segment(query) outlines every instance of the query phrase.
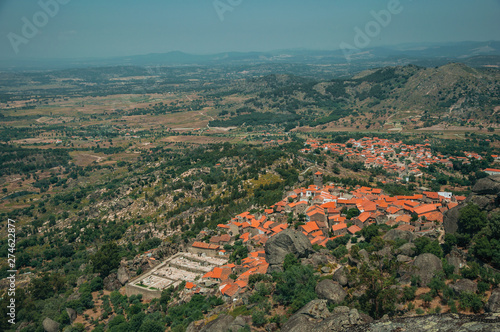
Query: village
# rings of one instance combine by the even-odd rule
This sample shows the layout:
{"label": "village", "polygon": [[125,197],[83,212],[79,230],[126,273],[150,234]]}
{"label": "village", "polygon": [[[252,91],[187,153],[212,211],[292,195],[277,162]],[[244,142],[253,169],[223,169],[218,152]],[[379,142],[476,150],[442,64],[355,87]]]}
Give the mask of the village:
{"label": "village", "polygon": [[[327,242],[347,235],[359,238],[361,230],[373,224],[384,224],[390,227],[422,235],[432,232],[442,233],[443,213],[465,200],[466,196],[457,196],[447,192],[425,192],[408,196],[389,196],[381,189],[358,186],[350,188],[333,184],[323,184],[323,174],[318,170],[314,175],[314,184],[289,191],[283,199],[260,212],[253,214],[247,211],[237,215],[226,223],[217,225],[217,235],[207,238],[206,231],[201,232],[200,237],[206,237],[205,243],[199,239],[191,244],[187,253],[181,253],[165,262],[127,286],[128,292],[132,294],[140,293],[149,298],[160,297],[162,289],[185,282],[185,292],[194,293],[207,293],[207,287],[217,286],[219,294],[228,301],[236,301],[246,290],[251,276],[255,274],[265,274],[270,266],[266,261],[265,246],[268,239],[290,227],[302,232],[309,240],[313,246],[327,247]],[[236,258],[229,262],[228,249],[236,247],[246,248],[247,256],[243,258]]]}
{"label": "village", "polygon": [[[389,172],[394,172],[399,174],[401,180],[407,181],[407,178],[412,175],[417,177],[422,175],[422,170],[434,164],[440,164],[452,169],[454,160],[463,164],[470,164],[472,160],[482,160],[484,157],[477,153],[464,151],[464,157],[459,157],[447,156],[440,153],[433,153],[429,139],[423,140],[423,144],[407,145],[400,141],[396,142],[376,137],[365,137],[359,140],[350,139],[345,143],[323,143],[317,140],[307,140],[305,148],[300,151],[304,153],[309,153],[317,149],[328,151],[336,155],[342,156],[348,159],[353,158],[362,158],[366,168],[380,167]],[[494,160],[499,160],[499,155],[492,155]]]}

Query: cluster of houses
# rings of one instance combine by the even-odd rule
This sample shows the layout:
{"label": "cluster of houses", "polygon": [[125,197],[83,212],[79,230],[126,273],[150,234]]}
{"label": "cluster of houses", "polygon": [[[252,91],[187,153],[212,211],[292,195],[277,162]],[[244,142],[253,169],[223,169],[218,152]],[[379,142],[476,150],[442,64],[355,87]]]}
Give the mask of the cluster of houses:
{"label": "cluster of houses", "polygon": [[305,234],[312,244],[325,247],[328,241],[347,234],[355,235],[370,224],[386,224],[402,230],[420,233],[433,232],[443,221],[443,213],[457,205],[467,197],[444,192],[425,192],[408,196],[388,196],[381,189],[357,186],[353,188],[348,188],[331,184],[322,185],[322,172],[315,172],[314,177],[314,185],[293,190],[287,193],[286,197],[263,211],[253,214],[247,211],[236,216],[226,223],[218,225],[218,235],[211,237],[208,242],[193,242],[191,250],[199,255],[223,257],[227,255],[224,245],[240,240],[248,248],[249,256],[238,265],[230,264],[219,267],[208,273],[203,277],[219,282],[222,295],[232,298],[245,291],[250,275],[257,273],[265,273],[268,267],[263,248],[268,239],[289,227],[293,227]]}
{"label": "cluster of houses", "polygon": [[439,153],[433,153],[431,149],[431,145],[429,140],[425,140],[423,144],[408,145],[401,142],[394,142],[387,139],[365,137],[359,140],[351,139],[344,143],[323,143],[317,140],[307,140],[305,148],[300,151],[306,153],[318,149],[329,151],[335,154],[343,156],[348,159],[363,159],[367,168],[376,167],[381,167],[390,172],[395,172],[401,175],[413,175],[417,176],[421,174],[420,169],[427,168],[433,164],[442,164],[448,167],[453,167],[453,162],[458,161],[464,164],[468,164],[473,160],[482,160],[482,156],[473,152],[464,152],[466,157],[460,157],[446,156]]}

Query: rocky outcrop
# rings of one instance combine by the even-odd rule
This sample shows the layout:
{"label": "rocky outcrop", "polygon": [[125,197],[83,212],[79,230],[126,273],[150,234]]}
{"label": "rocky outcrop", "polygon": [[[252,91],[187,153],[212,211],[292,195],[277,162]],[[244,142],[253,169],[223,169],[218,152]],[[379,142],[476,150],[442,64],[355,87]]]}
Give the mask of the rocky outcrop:
{"label": "rocky outcrop", "polygon": [[313,251],[312,246],[308,238],[302,233],[291,229],[287,229],[270,238],[265,245],[266,260],[270,265],[268,269],[268,273],[276,271],[281,271],[285,256],[290,253],[294,254],[298,258],[307,258]]}
{"label": "rocky outcrop", "polygon": [[315,289],[316,293],[320,299],[325,299],[330,302],[336,304],[341,303],[347,295],[346,291],[342,287],[339,283],[333,281],[328,279],[320,281],[317,285]]}
{"label": "rocky outcrop", "polygon": [[[485,332],[496,331],[500,331],[500,317],[497,315],[485,314],[487,315],[470,315],[448,314],[433,315],[409,317],[395,317],[391,318],[387,317],[381,320],[376,321],[354,309],[347,307],[336,307],[331,314],[328,310],[326,300],[313,300],[295,314],[291,316],[287,322],[283,325],[281,331],[286,332],[302,332],[306,331],[324,332],[328,331],[363,332],[388,332],[392,331],[421,332],[441,331],[446,332],[465,331]],[[500,297],[500,292],[495,293]]]}
{"label": "rocky outcrop", "polygon": [[42,325],[45,331],[48,332],[58,332],[60,324],[51,319],[47,317],[43,320]]}
{"label": "rocky outcrop", "polygon": [[235,318],[231,316],[227,315],[223,315],[221,316],[209,323],[199,331],[226,332],[230,330],[230,325],[234,322]]}
{"label": "rocky outcrop", "polygon": [[391,229],[384,235],[383,239],[387,241],[394,241],[397,239],[402,239],[411,242],[417,237],[414,233],[397,229]]}
{"label": "rocky outcrop", "polygon": [[497,288],[493,290],[491,295],[484,309],[488,312],[496,313],[500,313],[500,288]]}
{"label": "rocky outcrop", "polygon": [[193,322],[187,327],[186,332],[236,332],[242,330],[247,325],[251,325],[251,316],[238,316],[235,318],[229,315],[222,314],[215,319],[211,321],[205,325],[204,321]]}
{"label": "rocky outcrop", "polygon": [[104,289],[110,291],[114,291],[119,289],[123,286],[122,285],[118,279],[116,273],[112,273],[106,277],[103,281],[103,285]]}
{"label": "rocky outcrop", "polygon": [[356,325],[345,329],[346,332],[385,332],[394,331],[417,332],[432,332],[436,331],[449,332],[461,331],[466,332],[483,332],[500,331],[500,318],[489,315],[470,315],[448,314],[442,314],[440,315],[434,315],[410,317],[398,318],[376,321],[368,324]]}
{"label": "rocky outcrop", "polygon": [[314,300],[309,303],[290,318],[283,326],[281,331],[286,332],[292,332],[315,331],[319,332],[334,331],[343,331],[352,326],[369,322],[370,318],[364,315],[360,314],[357,310],[346,307],[336,307],[331,314],[328,310],[325,300]]}
{"label": "rocky outcrop", "polygon": [[459,296],[463,293],[476,293],[478,288],[476,283],[468,279],[462,279],[458,280],[449,287],[454,291],[457,296]]}
{"label": "rocky outcrop", "polygon": [[482,210],[489,212],[499,208],[500,196],[500,176],[496,175],[497,176],[491,176],[478,180],[472,189],[472,194],[461,204],[444,213],[443,220],[443,225],[446,233],[456,233],[458,229],[458,222],[460,211],[465,206],[470,203],[476,204]]}

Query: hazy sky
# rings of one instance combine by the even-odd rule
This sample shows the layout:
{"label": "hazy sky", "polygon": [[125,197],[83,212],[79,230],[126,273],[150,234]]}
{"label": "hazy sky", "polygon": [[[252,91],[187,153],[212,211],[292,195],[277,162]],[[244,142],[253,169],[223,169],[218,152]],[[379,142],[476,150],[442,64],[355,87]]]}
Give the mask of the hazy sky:
{"label": "hazy sky", "polygon": [[[370,12],[387,9],[389,4],[398,0],[167,0],[0,0],[0,58],[85,57],[101,57],[168,52],[176,50],[201,54],[228,51],[265,51],[290,48],[325,49],[338,49],[341,42],[354,44],[355,28],[365,29],[367,23],[374,20]],[[392,14],[389,23],[378,31],[374,28],[369,46],[393,45],[403,43],[500,40],[500,0],[401,0],[396,14]],[[50,15],[44,13],[40,3],[53,4],[47,7]],[[213,4],[219,4],[219,14]],[[60,3],[58,8],[54,7],[53,2]]]}

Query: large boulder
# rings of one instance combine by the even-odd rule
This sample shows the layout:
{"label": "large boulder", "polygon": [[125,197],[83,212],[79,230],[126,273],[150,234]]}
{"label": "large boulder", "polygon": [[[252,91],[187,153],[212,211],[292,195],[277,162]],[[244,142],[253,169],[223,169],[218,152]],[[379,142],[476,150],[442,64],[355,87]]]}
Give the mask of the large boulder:
{"label": "large boulder", "polygon": [[411,257],[415,255],[416,246],[412,243],[406,243],[397,249],[396,252],[398,254]]}
{"label": "large boulder", "polygon": [[119,289],[123,286],[122,285],[118,279],[116,273],[112,273],[105,278],[104,278],[103,282],[103,286],[105,290],[110,291],[114,291]]}
{"label": "large boulder", "polygon": [[247,325],[251,325],[251,316],[238,316],[235,318],[229,315],[221,314],[215,319],[205,324],[204,320],[200,323],[201,322],[193,322],[187,327],[186,332],[236,332],[241,330]]}
{"label": "large boulder", "polygon": [[468,279],[462,279],[458,280],[449,287],[454,291],[456,295],[460,296],[463,293],[476,293],[478,288],[477,284],[474,282]]}
{"label": "large boulder", "polygon": [[348,256],[348,260],[350,265],[353,266],[361,266],[363,262],[368,262],[369,260],[369,256],[368,252],[364,249],[361,250],[360,249],[356,258],[355,258],[351,255]]}
{"label": "large boulder", "polygon": [[472,189],[472,192],[476,195],[498,195],[500,192],[500,176],[496,175],[495,176],[491,176],[484,178],[481,179],[476,182]]}
{"label": "large boulder", "polygon": [[447,262],[449,265],[453,265],[455,267],[454,272],[455,274],[459,274],[460,269],[464,267],[466,264],[466,254],[461,250],[455,247],[451,251],[446,257]]}
{"label": "large boulder", "polygon": [[500,313],[500,288],[497,288],[493,290],[491,295],[484,309],[488,312],[496,313]]}
{"label": "large boulder", "polygon": [[325,299],[335,304],[339,304],[344,300],[347,295],[346,291],[342,287],[339,283],[332,281],[334,280],[324,279],[318,283],[315,289],[316,293],[320,299]]}
{"label": "large boulder", "polygon": [[425,253],[418,256],[413,263],[414,274],[420,277],[422,285],[427,285],[431,280],[439,271],[443,271],[442,265],[442,261],[438,257],[433,254],[429,253]]}
{"label": "large boulder", "polygon": [[307,258],[313,251],[313,249],[309,239],[301,232],[296,231],[292,229],[287,229],[270,238],[266,243],[265,248],[266,260],[270,265],[268,270],[268,274],[274,271],[281,271],[285,256],[290,253],[294,254],[298,258]]}
{"label": "large boulder", "polygon": [[337,307],[330,313],[326,306],[326,301],[322,300],[313,300],[291,317],[282,327],[281,331],[286,332],[296,332],[313,331],[317,332],[346,331],[350,328],[354,328],[360,324],[368,323],[372,321],[368,316],[359,313],[356,309],[352,309],[347,307]]}
{"label": "large boulder", "polygon": [[460,210],[470,203],[476,204],[481,209],[490,212],[499,208],[500,196],[500,176],[491,176],[478,180],[472,189],[472,194],[467,198],[465,202],[445,212],[443,216],[443,224],[445,232],[452,234],[457,232],[458,228],[458,222]]}
{"label": "large boulder", "polygon": [[200,332],[202,331],[225,332],[229,331],[231,325],[235,319],[235,318],[229,315],[221,315],[216,319],[210,322],[200,330]]}
{"label": "large boulder", "polygon": [[117,278],[119,282],[123,285],[124,285],[128,282],[129,278],[129,276],[126,268],[122,266],[118,269],[117,274]]}
{"label": "large boulder", "polygon": [[397,239],[402,239],[411,242],[416,238],[415,234],[411,232],[398,229],[391,229],[384,235],[383,239],[387,241],[394,241]]}
{"label": "large boulder", "polygon": [[296,314],[308,316],[309,318],[316,319],[324,319],[330,316],[331,314],[327,306],[327,301],[325,300],[320,299],[318,300],[313,300],[311,301],[299,310]]}
{"label": "large boulder", "polygon": [[77,313],[74,309],[70,308],[66,308],[66,311],[69,317],[71,325],[74,321],[75,321],[77,317]]}
{"label": "large boulder", "polygon": [[315,253],[309,256],[309,257],[301,263],[304,265],[312,265],[315,269],[319,266],[321,265],[324,266],[330,263],[327,256],[321,253]]}
{"label": "large boulder", "polygon": [[361,314],[355,309],[343,306],[334,308],[332,315],[319,324],[314,329],[314,331],[324,332],[331,331],[345,331],[351,328],[355,328],[359,325],[373,321],[369,316]]}
{"label": "large boulder", "polygon": [[51,319],[47,317],[43,320],[42,325],[45,331],[48,332],[58,332],[60,324]]}
{"label": "large boulder", "polygon": [[443,223],[444,229],[447,234],[454,234],[458,231],[458,226],[459,212],[463,205],[459,205],[455,207],[454,207],[443,214]]}
{"label": "large boulder", "polygon": [[346,286],[348,283],[347,273],[347,269],[344,267],[340,267],[333,275],[333,280],[337,282],[342,286]]}
{"label": "large boulder", "polygon": [[307,304],[296,313],[290,317],[287,321],[282,327],[282,331],[293,332],[314,331],[317,323],[330,316],[331,314],[328,309],[326,300],[313,300]]}

